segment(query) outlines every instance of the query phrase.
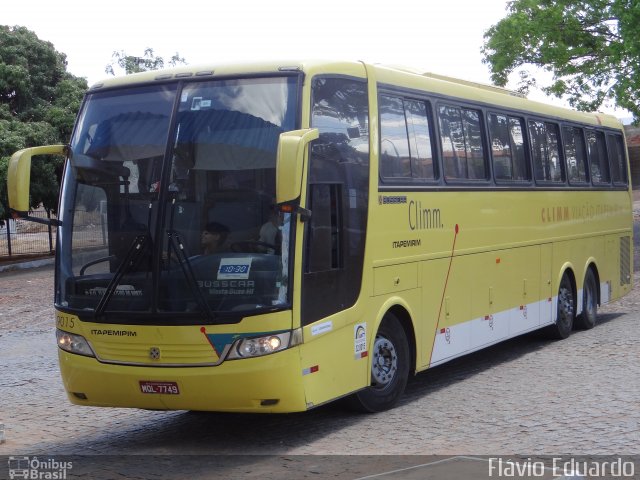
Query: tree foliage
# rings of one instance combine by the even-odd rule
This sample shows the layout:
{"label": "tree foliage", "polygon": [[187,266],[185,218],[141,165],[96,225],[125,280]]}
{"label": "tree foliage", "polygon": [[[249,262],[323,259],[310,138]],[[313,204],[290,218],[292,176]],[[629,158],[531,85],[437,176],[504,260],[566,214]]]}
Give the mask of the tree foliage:
{"label": "tree foliage", "polygon": [[[0,26],[0,219],[7,215],[6,173],[9,158],[15,151],[28,147],[68,142],[87,84],[85,79],[74,76],[66,71],[67,63],[65,54],[56,51],[51,43],[39,39],[35,33],[24,27]],[[51,161],[33,161],[31,173],[31,192],[30,205],[34,208],[41,204],[56,211],[62,165],[62,158],[52,156]]]}
{"label": "tree foliage", "polygon": [[486,31],[483,49],[484,62],[490,64],[493,83],[504,86],[512,72],[517,72],[521,78],[520,88],[526,91],[528,87],[537,83],[535,76],[529,71],[530,66],[541,67],[554,75],[551,84],[543,87],[545,93],[566,98],[573,107],[582,110],[596,110],[606,101],[613,100],[619,106],[632,112],[637,122],[640,118],[640,0],[588,0],[577,2],[570,0],[514,0],[507,4],[508,13],[506,17]]}
{"label": "tree foliage", "polygon": [[[148,47],[144,51],[143,56],[139,57],[126,54],[123,50],[113,52],[112,60],[105,68],[106,73],[112,75],[116,75],[116,71],[114,67],[122,70],[126,75],[141,72],[160,69],[165,67],[165,61],[163,57],[155,55],[153,49]],[[167,63],[168,66],[172,66],[183,65],[188,63],[176,52]]]}

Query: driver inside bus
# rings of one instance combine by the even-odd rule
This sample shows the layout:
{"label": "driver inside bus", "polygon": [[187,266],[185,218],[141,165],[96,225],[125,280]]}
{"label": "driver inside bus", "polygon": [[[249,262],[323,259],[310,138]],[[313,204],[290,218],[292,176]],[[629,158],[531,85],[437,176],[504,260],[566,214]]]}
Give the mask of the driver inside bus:
{"label": "driver inside bus", "polygon": [[205,226],[201,234],[201,246],[203,250],[203,254],[207,255],[217,253],[223,251],[223,246],[226,241],[229,234],[229,230],[226,226],[216,222],[208,222]]}
{"label": "driver inside bus", "polygon": [[262,245],[260,250],[265,250],[269,253],[274,253],[279,248],[282,238],[281,228],[282,224],[281,216],[275,206],[271,206],[268,221],[264,224],[262,226],[259,233],[259,241]]}

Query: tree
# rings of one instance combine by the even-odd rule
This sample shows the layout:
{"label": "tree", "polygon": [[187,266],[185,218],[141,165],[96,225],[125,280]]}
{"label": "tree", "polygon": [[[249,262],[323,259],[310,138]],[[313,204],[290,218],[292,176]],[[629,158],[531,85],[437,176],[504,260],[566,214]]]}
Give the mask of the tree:
{"label": "tree", "polygon": [[[112,75],[117,75],[113,67],[118,67],[123,70],[126,75],[135,73],[164,68],[165,64],[163,57],[155,56],[153,48],[146,48],[142,57],[138,57],[126,54],[123,50],[119,51],[113,51],[112,60],[105,68],[106,73]],[[187,63],[184,58],[180,57],[177,51],[167,63],[171,66],[183,65]]]}
{"label": "tree", "polygon": [[640,121],[640,36],[640,0],[588,0],[577,2],[570,0],[515,0],[508,3],[508,15],[485,32],[485,41],[482,51],[485,63],[490,64],[493,82],[501,86],[505,86],[512,71],[520,74],[520,89],[526,91],[528,87],[537,83],[536,76],[529,71],[530,67],[540,67],[553,74],[552,83],[542,88],[545,93],[566,98],[573,107],[582,110],[596,110],[606,101],[613,100],[619,106],[632,112],[636,121]]}
{"label": "tree", "polygon": [[[19,26],[12,27],[0,25],[0,220],[8,215],[6,184],[7,167],[10,156],[16,151],[27,147],[68,142],[87,84],[84,78],[76,77],[66,71],[67,66],[66,55],[56,51],[51,43],[39,39],[34,32]],[[31,173],[31,192],[30,205],[34,208],[42,204],[48,209],[56,210],[63,159],[53,156],[51,161],[33,161]]]}

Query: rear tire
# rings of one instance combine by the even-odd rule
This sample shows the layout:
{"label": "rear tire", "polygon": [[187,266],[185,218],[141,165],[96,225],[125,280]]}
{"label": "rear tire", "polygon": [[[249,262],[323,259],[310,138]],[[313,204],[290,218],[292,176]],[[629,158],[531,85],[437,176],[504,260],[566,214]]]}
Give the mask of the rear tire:
{"label": "rear tire", "polygon": [[380,326],[369,352],[371,359],[371,385],[348,398],[350,406],[359,411],[371,413],[383,411],[389,409],[395,405],[403,394],[407,383],[410,366],[410,358],[409,347],[406,335],[401,324],[393,314],[387,313]]}
{"label": "rear tire", "polygon": [[583,293],[582,312],[576,319],[576,328],[585,330],[593,328],[597,321],[598,296],[597,283],[595,275],[590,267],[585,276],[583,287]]}
{"label": "rear tire", "polygon": [[567,274],[565,273],[562,278],[558,291],[557,304],[556,323],[546,328],[546,332],[550,338],[557,339],[564,339],[568,337],[572,331],[575,315],[575,297],[572,283]]}

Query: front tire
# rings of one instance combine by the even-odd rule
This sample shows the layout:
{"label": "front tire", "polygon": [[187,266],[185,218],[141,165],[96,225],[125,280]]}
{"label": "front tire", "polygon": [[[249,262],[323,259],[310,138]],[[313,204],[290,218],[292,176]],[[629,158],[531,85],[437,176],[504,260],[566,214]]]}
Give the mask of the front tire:
{"label": "front tire", "polygon": [[595,325],[597,320],[598,294],[596,277],[591,268],[589,268],[585,276],[583,287],[583,293],[582,312],[576,319],[576,327],[585,330],[593,328]]}
{"label": "front tire", "polygon": [[355,394],[350,398],[352,407],[360,411],[371,413],[383,411],[391,408],[398,402],[404,391],[407,383],[410,366],[410,358],[409,347],[406,335],[401,324],[393,314],[388,313],[383,320],[374,340],[374,345],[370,348],[371,364],[371,385]]}

